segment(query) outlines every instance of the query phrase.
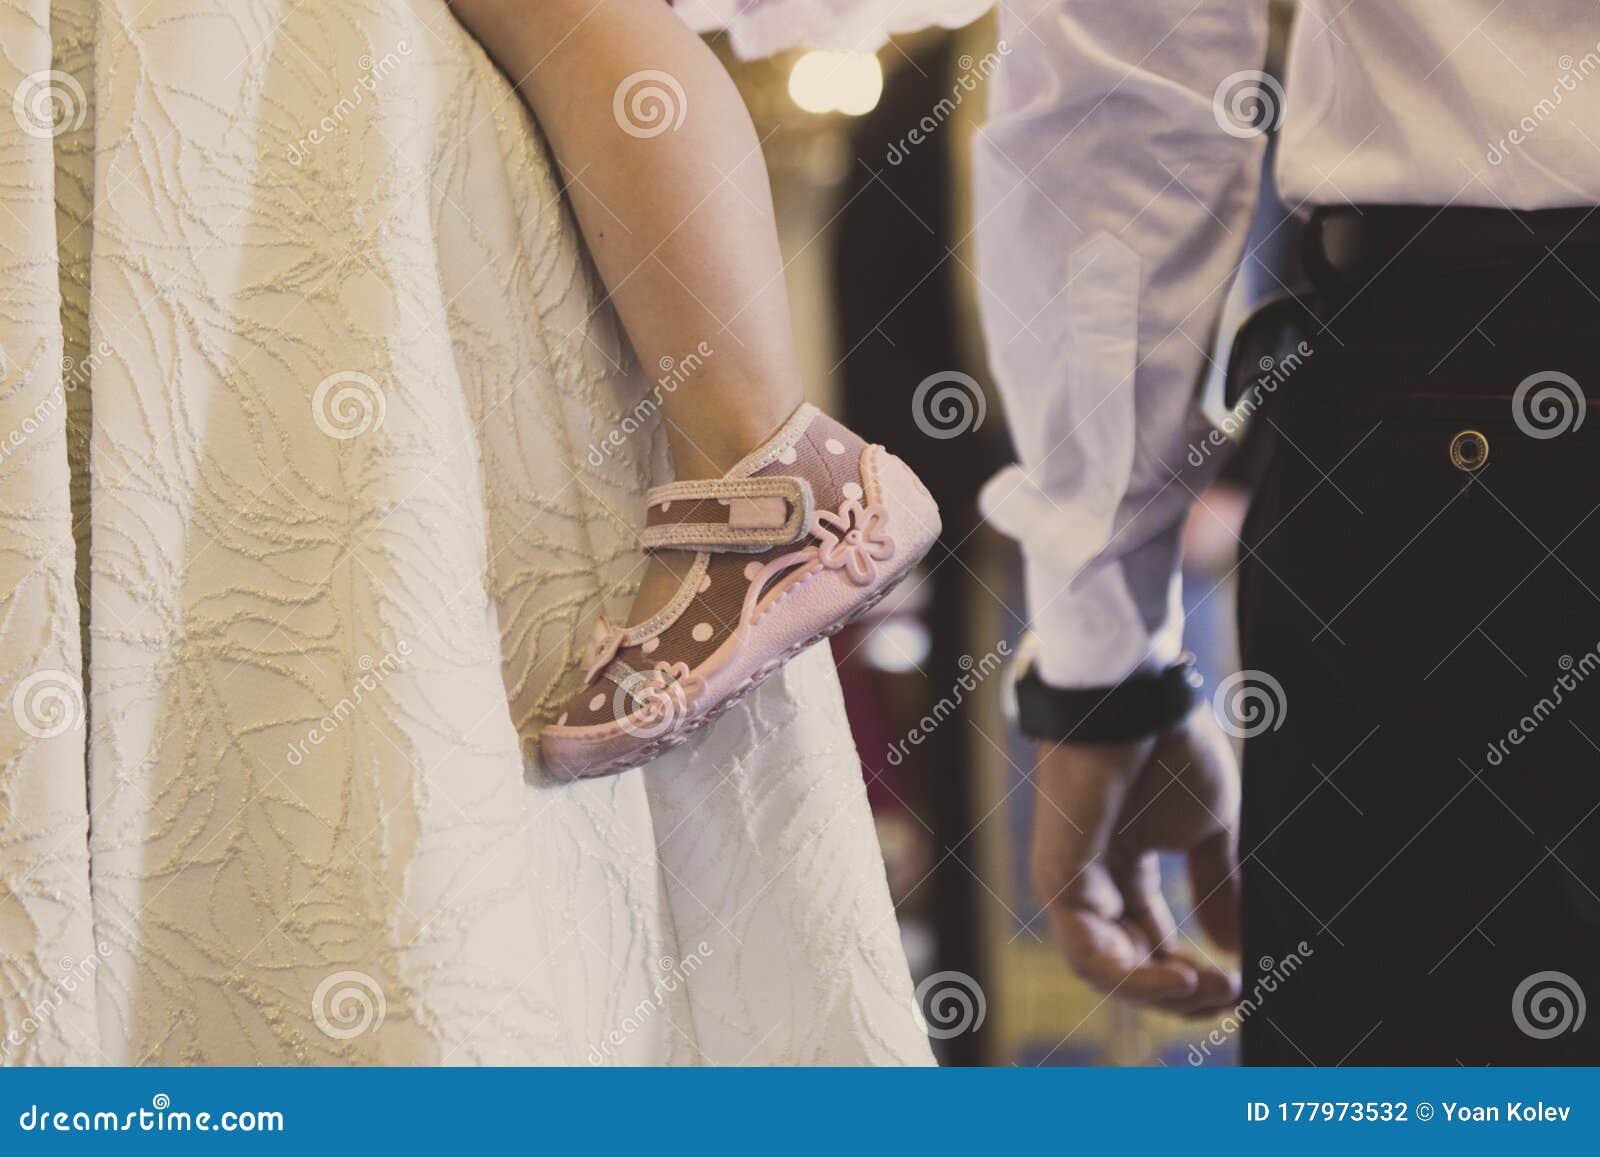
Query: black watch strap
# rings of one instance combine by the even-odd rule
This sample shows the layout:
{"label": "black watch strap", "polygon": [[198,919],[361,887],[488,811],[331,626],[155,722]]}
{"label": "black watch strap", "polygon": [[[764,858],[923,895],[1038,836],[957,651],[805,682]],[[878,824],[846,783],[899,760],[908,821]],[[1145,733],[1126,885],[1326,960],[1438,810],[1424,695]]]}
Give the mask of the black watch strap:
{"label": "black watch strap", "polygon": [[1040,681],[1031,663],[1015,684],[1018,722],[1023,733],[1034,739],[1081,743],[1131,742],[1160,733],[1181,721],[1191,710],[1202,682],[1192,654],[1185,653],[1177,662],[1160,672],[1130,676],[1115,686],[1071,689],[1054,688]]}

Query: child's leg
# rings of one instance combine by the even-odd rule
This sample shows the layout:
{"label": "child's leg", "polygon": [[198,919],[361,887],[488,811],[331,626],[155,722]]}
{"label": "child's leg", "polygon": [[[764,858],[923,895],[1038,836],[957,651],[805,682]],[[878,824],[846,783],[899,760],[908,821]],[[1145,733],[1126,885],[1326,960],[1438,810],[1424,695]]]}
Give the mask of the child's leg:
{"label": "child's leg", "polygon": [[[722,476],[751,451],[764,446],[771,456],[743,486],[709,483],[657,490],[643,535],[654,545],[627,625],[599,622],[585,655],[585,681],[540,732],[540,761],[556,775],[572,778],[635,768],[666,747],[683,741],[795,655],[819,642],[881,598],[919,562],[939,533],[938,508],[905,464],[825,416],[799,406],[801,390],[765,169],[752,126],[734,86],[713,56],[661,0],[451,0],[463,21],[523,91],[551,142],[589,245],[643,365],[684,357],[704,342],[714,351],[690,379],[663,398],[663,413],[680,483]],[[629,104],[630,81],[656,82],[668,95],[670,125],[650,122],[648,106]]]}
{"label": "child's leg", "polygon": [[[678,478],[718,477],[770,434],[801,402],[801,387],[764,159],[741,96],[714,55],[662,0],[451,0],[456,14],[527,98],[551,144],[590,249],[642,365],[648,370],[668,358],[678,361],[705,342],[714,351],[690,380],[663,398],[662,408]],[[621,124],[613,105],[624,80],[648,69],[667,74],[683,91],[662,114],[682,123],[651,135],[635,135],[658,127],[624,106]]]}

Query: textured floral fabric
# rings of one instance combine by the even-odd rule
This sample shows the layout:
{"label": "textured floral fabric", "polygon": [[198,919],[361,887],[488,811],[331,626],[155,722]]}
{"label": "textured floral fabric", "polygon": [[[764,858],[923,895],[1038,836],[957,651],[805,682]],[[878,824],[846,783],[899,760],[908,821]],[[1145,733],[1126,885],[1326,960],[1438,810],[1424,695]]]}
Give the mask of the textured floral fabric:
{"label": "textured floral fabric", "polygon": [[703,31],[726,29],[736,53],[749,60],[797,47],[807,47],[866,52],[878,50],[891,36],[938,26],[956,28],[973,21],[994,5],[995,0],[673,0],[680,14],[694,27]]}
{"label": "textured floral fabric", "polygon": [[0,349],[0,697],[0,1063],[926,1063],[929,1059],[827,650],[807,654],[696,742],[641,771],[560,787],[539,770],[533,736],[577,679],[578,655],[607,594],[632,572],[644,487],[662,475],[658,432],[612,438],[642,398],[533,128],[507,86],[438,0],[306,4],[283,0],[0,0],[0,91],[17,94],[14,119],[0,110]]}

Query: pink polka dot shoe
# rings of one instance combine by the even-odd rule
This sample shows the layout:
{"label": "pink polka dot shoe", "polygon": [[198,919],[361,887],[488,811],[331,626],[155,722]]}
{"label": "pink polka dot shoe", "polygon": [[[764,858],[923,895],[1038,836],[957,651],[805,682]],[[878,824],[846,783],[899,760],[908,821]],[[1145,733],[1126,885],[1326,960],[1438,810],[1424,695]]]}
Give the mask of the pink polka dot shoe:
{"label": "pink polka dot shoe", "polygon": [[671,483],[648,492],[645,549],[693,551],[693,564],[671,601],[648,621],[624,629],[599,621],[584,657],[585,686],[541,734],[542,761],[552,773],[564,779],[598,776],[636,767],[693,735],[795,655],[844,626],[887,594],[927,553],[941,530],[937,506],[910,468],[879,445],[870,445],[813,407],[805,404],[764,444],[720,479]]}

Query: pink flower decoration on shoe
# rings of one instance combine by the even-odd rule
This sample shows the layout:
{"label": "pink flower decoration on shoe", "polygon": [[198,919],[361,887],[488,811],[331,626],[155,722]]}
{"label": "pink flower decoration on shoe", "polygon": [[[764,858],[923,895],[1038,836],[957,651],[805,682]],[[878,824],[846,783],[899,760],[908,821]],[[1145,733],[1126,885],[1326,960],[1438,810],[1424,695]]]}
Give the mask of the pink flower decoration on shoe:
{"label": "pink flower decoration on shoe", "polygon": [[820,541],[818,560],[829,569],[845,569],[854,583],[865,586],[877,577],[877,562],[889,559],[894,553],[894,543],[883,531],[888,515],[878,503],[865,508],[857,499],[845,499],[838,512],[819,511],[814,515],[811,531]]}
{"label": "pink flower decoration on shoe", "polygon": [[602,616],[594,625],[582,658],[585,670],[585,685],[593,682],[615,657],[623,637],[624,630],[612,627]]}
{"label": "pink flower decoration on shoe", "polygon": [[697,696],[704,686],[703,679],[693,674],[686,663],[660,661],[649,673],[640,673],[624,684],[640,704],[621,721],[624,730],[641,738],[653,738],[673,729],[687,717]]}

